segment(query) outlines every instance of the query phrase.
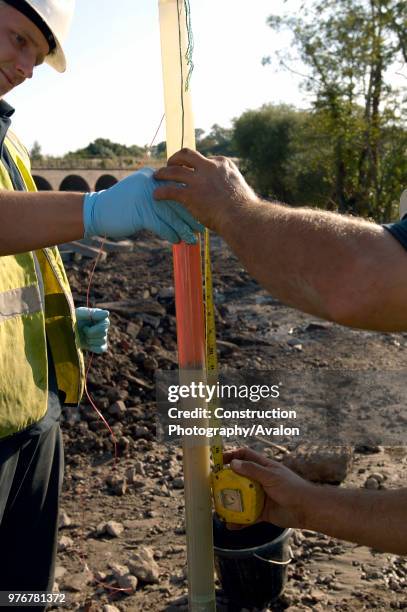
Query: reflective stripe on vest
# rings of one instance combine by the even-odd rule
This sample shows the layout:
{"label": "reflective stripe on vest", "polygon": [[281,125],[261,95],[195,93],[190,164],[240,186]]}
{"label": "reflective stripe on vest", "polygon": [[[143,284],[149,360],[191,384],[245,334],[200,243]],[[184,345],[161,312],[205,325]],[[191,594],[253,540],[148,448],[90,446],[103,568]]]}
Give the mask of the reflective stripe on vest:
{"label": "reflective stripe on vest", "polygon": [[38,286],[32,286],[19,288],[0,293],[0,323],[8,319],[25,314],[31,314],[42,310],[41,297]]}
{"label": "reflective stripe on vest", "polygon": [[[84,381],[84,365],[81,351],[77,347],[77,329],[73,301],[65,271],[57,247],[52,247],[28,253],[0,257],[0,439],[13,434],[36,422],[46,413],[48,398],[48,370],[46,340],[47,335],[52,352],[56,371],[58,388],[65,393],[67,404],[77,404],[82,396]],[[28,191],[37,191],[31,174],[29,160],[26,150],[19,144],[14,135],[7,134],[5,145],[19,172]],[[5,166],[0,161],[0,190],[14,190]],[[39,281],[40,276],[43,282],[44,303],[42,305]]]}

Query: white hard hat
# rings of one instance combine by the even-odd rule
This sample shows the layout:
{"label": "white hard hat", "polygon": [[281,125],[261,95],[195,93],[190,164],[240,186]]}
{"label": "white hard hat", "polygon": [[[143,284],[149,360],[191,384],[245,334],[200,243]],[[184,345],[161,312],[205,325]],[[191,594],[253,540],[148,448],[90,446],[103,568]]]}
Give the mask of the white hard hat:
{"label": "white hard hat", "polygon": [[75,7],[75,0],[4,0],[28,16],[39,28],[44,34],[49,42],[52,42],[51,47],[53,47],[51,53],[46,56],[45,61],[47,63],[59,72],[64,72],[66,68],[66,60],[62,46],[67,38]]}

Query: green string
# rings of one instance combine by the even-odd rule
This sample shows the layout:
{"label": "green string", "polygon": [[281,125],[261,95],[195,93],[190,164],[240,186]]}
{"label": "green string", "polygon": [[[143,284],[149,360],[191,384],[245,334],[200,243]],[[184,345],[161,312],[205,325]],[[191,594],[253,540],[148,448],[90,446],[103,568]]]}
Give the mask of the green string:
{"label": "green string", "polygon": [[[184,90],[188,91],[192,73],[194,66],[192,59],[194,45],[193,38],[191,20],[191,13],[189,0],[177,0],[178,29],[181,82],[181,97],[182,119],[182,125],[181,148],[184,148],[185,126]],[[187,51],[186,49],[185,58],[188,68],[186,79],[184,79],[183,61],[182,52],[181,18],[182,8],[185,10],[186,26],[188,39]]]}
{"label": "green string", "polygon": [[185,84],[185,91],[188,91],[192,74],[194,67],[193,59],[194,43],[192,27],[190,1],[188,0],[184,0],[184,4],[186,21],[186,26],[188,38],[188,42],[187,49],[185,55],[186,62],[188,67],[188,72]]}

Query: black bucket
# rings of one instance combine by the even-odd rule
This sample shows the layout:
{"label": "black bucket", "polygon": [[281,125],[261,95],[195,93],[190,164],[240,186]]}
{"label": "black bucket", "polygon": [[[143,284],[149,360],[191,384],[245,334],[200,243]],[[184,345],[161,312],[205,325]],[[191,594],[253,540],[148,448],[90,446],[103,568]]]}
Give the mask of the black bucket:
{"label": "black bucket", "polygon": [[270,523],[260,523],[237,530],[229,530],[224,523],[215,516],[213,524],[214,532],[215,569],[223,590],[233,608],[263,608],[268,606],[282,594],[287,580],[287,568],[292,558],[292,552],[290,546],[290,537],[293,530],[278,527]]}

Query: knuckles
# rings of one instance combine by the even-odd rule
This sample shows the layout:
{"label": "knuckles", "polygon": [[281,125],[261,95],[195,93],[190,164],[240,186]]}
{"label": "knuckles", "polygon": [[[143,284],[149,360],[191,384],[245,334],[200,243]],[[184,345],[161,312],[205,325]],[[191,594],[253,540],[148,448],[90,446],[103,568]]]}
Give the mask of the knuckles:
{"label": "knuckles", "polygon": [[194,153],[193,152],[190,148],[186,147],[185,147],[181,149],[179,153],[183,155],[189,156]]}

